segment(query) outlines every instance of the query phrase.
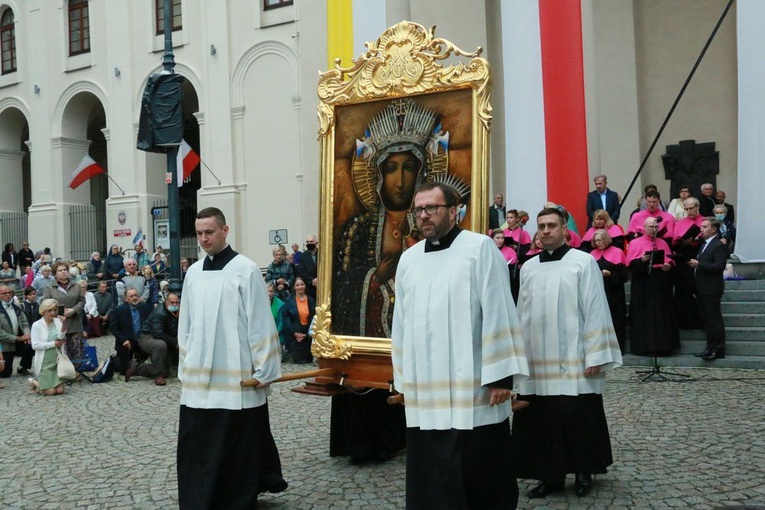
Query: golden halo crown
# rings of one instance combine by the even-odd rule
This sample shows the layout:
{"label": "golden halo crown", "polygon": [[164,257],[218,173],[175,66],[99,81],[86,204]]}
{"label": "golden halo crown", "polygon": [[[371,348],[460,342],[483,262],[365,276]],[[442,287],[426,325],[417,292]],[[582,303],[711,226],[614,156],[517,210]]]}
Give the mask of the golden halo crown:
{"label": "golden halo crown", "polygon": [[436,113],[416,103],[410,98],[404,98],[393,101],[381,111],[376,114],[369,123],[369,131],[366,143],[372,150],[378,164],[387,157],[390,153],[414,149],[420,159],[424,158],[424,149],[431,135],[437,119]]}

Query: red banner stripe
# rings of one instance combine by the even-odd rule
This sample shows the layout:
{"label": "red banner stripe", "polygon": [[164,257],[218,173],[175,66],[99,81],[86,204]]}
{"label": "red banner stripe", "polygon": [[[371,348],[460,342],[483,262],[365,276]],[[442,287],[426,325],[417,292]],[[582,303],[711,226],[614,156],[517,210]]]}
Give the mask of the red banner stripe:
{"label": "red banner stripe", "polygon": [[564,205],[574,216],[583,229],[586,220],[586,197],[589,187],[585,107],[581,13],[581,2],[577,0],[539,0],[540,29],[546,146],[548,200]]}

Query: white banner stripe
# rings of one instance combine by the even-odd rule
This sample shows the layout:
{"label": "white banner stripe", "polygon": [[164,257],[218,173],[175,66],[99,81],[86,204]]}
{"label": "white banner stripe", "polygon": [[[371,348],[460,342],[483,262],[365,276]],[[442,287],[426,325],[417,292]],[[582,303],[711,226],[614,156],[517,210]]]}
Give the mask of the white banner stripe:
{"label": "white banner stripe", "polygon": [[765,34],[762,28],[765,23],[765,3],[760,0],[740,0],[736,3],[737,15],[738,74],[738,193],[736,204],[737,238],[735,253],[744,262],[765,262],[765,238],[762,234],[762,219],[765,215],[765,202],[761,197],[765,184],[765,173],[762,169],[765,164],[765,125],[762,120],[765,116]]}
{"label": "white banner stripe", "polygon": [[506,203],[508,208],[523,209],[530,213],[532,220],[547,199],[546,154],[539,14],[538,1],[512,0],[502,3],[501,11],[503,42],[503,62],[505,89],[506,114]]}
{"label": "white banner stripe", "polygon": [[[385,0],[353,0],[352,5],[353,29],[353,58],[358,58],[359,55],[364,53],[368,50],[363,44],[367,42],[373,42],[388,28],[386,23]],[[350,62],[342,64],[346,66],[351,66]]]}

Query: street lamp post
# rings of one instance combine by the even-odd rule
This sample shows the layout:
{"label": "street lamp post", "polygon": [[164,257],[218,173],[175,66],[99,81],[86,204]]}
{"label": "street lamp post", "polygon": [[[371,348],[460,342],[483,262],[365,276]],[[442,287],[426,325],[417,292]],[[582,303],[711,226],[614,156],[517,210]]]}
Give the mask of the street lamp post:
{"label": "street lamp post", "polygon": [[[170,239],[170,268],[169,291],[180,294],[182,286],[180,259],[179,202],[177,167],[177,157],[179,146],[168,146],[166,151],[167,157],[167,172],[171,177],[168,188],[169,233]],[[164,35],[163,74],[173,74],[175,65],[172,40],[172,21],[173,21],[171,0],[164,0]]]}

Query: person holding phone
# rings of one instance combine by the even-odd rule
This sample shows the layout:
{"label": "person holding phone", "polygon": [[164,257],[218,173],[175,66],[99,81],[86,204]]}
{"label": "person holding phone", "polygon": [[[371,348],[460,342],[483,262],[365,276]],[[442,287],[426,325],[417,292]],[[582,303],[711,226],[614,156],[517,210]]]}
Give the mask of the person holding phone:
{"label": "person holding phone", "polygon": [[60,316],[64,317],[66,336],[65,340],[66,352],[70,359],[75,361],[84,359],[83,320],[85,297],[80,287],[77,283],[70,280],[69,266],[66,262],[60,261],[53,264],[51,268],[55,281],[43,290],[43,299],[55,299],[57,303],[57,310]]}

